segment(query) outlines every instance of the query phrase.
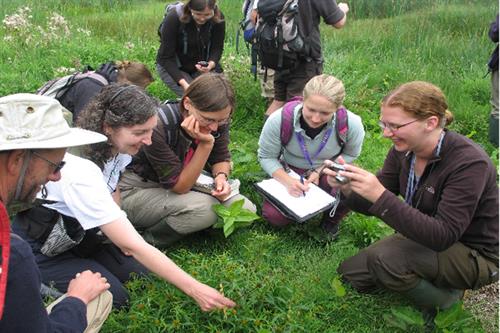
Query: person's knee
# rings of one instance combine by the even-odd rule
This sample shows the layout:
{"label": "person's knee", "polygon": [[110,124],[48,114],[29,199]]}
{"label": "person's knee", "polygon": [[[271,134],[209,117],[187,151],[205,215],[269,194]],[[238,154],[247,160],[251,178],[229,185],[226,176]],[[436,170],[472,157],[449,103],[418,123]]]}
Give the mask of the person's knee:
{"label": "person's knee", "polygon": [[129,304],[129,294],[121,283],[114,283],[112,284],[110,283],[111,286],[109,290],[111,292],[112,296],[113,303],[113,307],[117,309],[124,309],[128,308]]}

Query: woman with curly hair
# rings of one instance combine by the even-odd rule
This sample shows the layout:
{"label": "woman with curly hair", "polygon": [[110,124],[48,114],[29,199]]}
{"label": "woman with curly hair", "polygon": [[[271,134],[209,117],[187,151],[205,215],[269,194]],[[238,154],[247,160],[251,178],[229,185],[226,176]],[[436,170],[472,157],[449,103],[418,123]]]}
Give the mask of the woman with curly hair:
{"label": "woman with curly hair", "polygon": [[[39,195],[45,200],[43,205],[18,214],[14,223],[14,231],[30,243],[45,284],[52,285],[60,291],[66,291],[69,282],[77,273],[88,269],[102,274],[111,285],[110,291],[113,295],[115,308],[127,305],[128,296],[123,284],[131,278],[131,273],[145,274],[151,271],[174,285],[194,299],[204,311],[218,308],[235,306],[233,302],[214,289],[198,281],[185,272],[161,252],[146,242],[136,231],[119,206],[119,195],[116,191],[120,173],[142,146],[151,144],[151,134],[157,123],[158,103],[140,88],[132,85],[109,85],[81,113],[79,125],[108,136],[107,142],[91,146],[82,152],[89,160],[67,153],[65,157],[66,166],[61,172],[60,182],[49,182]],[[59,232],[61,225],[65,232]]]}

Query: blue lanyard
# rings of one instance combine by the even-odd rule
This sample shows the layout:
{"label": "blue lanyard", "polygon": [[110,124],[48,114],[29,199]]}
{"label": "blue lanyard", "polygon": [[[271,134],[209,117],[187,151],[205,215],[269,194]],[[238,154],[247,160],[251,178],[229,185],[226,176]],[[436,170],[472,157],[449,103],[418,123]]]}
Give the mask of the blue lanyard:
{"label": "blue lanyard", "polygon": [[[412,200],[415,193],[418,187],[421,177],[417,177],[415,174],[415,163],[416,157],[414,153],[412,156],[410,167],[405,195],[405,202],[410,205],[412,205]],[[439,156],[441,150],[442,144],[445,134],[444,130],[440,136],[437,147],[436,146],[435,156]]]}
{"label": "blue lanyard", "polygon": [[296,132],[296,136],[303,155],[306,160],[307,160],[311,167],[314,167],[313,160],[315,160],[326,145],[326,144],[328,140],[331,135],[333,129],[329,128],[325,133],[318,149],[311,159],[309,152],[306,147],[304,139],[300,132]]}

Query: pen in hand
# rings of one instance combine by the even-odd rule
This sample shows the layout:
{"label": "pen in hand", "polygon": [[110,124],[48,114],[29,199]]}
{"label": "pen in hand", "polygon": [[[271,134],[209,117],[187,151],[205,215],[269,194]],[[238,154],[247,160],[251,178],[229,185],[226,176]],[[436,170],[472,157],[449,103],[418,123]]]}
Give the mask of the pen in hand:
{"label": "pen in hand", "polygon": [[[304,179],[303,175],[300,175],[300,180],[301,184],[304,184]],[[305,191],[301,191],[303,192],[303,196],[305,197]]]}

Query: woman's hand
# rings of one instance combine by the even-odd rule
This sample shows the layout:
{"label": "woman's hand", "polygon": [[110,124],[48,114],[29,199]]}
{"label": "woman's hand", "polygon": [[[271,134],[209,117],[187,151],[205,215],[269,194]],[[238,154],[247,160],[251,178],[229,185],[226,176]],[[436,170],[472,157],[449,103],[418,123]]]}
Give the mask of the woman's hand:
{"label": "woman's hand", "polygon": [[215,189],[212,191],[212,195],[220,201],[223,201],[231,192],[231,188],[224,174],[219,174],[214,180]]}
{"label": "woman's hand", "polygon": [[294,197],[297,197],[304,196],[305,192],[309,191],[309,181],[305,180],[303,184],[300,180],[290,177],[289,178],[285,185],[287,189],[288,193]]}
{"label": "woman's hand", "polygon": [[312,169],[312,170],[308,178],[307,177],[307,182],[309,183],[313,183],[317,185],[319,185],[320,175],[318,171],[314,169]]}
{"label": "woman's hand", "polygon": [[204,133],[200,131],[200,125],[197,119],[192,115],[190,115],[182,121],[181,126],[186,132],[190,137],[196,140],[199,140],[200,144],[214,144],[215,138],[209,133]]}
{"label": "woman's hand", "polygon": [[206,285],[202,283],[198,283],[195,288],[189,291],[188,294],[197,302],[200,307],[202,311],[209,311],[217,309],[230,308],[236,306],[236,303],[230,299],[224,296],[213,288]]}
{"label": "woman's hand", "polygon": [[[385,190],[385,187],[383,186],[375,175],[361,168],[352,165],[340,163],[344,165],[346,171],[339,171],[337,172],[327,168],[325,168],[324,173],[328,175],[328,183],[333,187],[340,187],[343,193],[346,195],[353,191],[374,204],[378,200]],[[349,181],[343,185],[334,178],[337,174],[341,176],[346,177]],[[345,162],[343,160],[337,160],[337,162]],[[331,160],[324,163],[331,164]]]}
{"label": "woman's hand", "polygon": [[202,62],[200,65],[200,62],[196,64],[195,65],[196,68],[198,72],[205,73],[207,73],[211,71],[215,68],[215,62],[213,61],[209,61],[207,65],[205,66],[204,67]]}

